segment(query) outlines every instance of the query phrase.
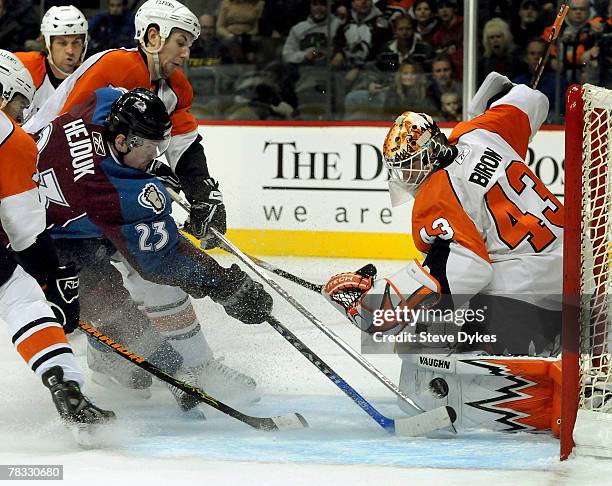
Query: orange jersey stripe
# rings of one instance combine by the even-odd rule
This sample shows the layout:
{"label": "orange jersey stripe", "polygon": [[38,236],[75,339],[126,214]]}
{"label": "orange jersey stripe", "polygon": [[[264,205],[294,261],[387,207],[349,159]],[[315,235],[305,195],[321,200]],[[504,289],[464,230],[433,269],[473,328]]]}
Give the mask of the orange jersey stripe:
{"label": "orange jersey stripe", "polygon": [[26,362],[28,362],[37,354],[43,351],[47,348],[56,344],[68,344],[66,336],[62,328],[54,326],[52,327],[46,327],[36,332],[29,336],[17,345],[16,349]]}
{"label": "orange jersey stripe", "polygon": [[519,154],[522,159],[526,157],[530,135],[531,135],[531,128],[528,115],[518,108],[512,105],[499,105],[487,110],[484,114],[466,122],[462,122],[456,125],[449,138],[450,143],[456,143],[461,136],[474,130],[481,129],[498,134]]}
{"label": "orange jersey stripe", "polygon": [[[483,239],[476,227],[463,208],[453,188],[447,171],[440,170],[428,177],[417,191],[425,193],[426,197],[416,197],[412,215],[412,234],[416,246],[422,253],[428,253],[434,238],[438,237],[455,241],[476,254],[486,261],[491,262]],[[430,241],[423,239],[424,234]]]}
{"label": "orange jersey stripe", "polygon": [[37,188],[36,178],[37,170],[37,148],[33,139],[7,115],[0,113],[0,138],[0,199],[19,194]]}
{"label": "orange jersey stripe", "polygon": [[35,88],[38,89],[43,82],[47,73],[45,60],[47,55],[43,52],[33,51],[31,52],[18,52],[14,53],[22,62],[32,77],[34,82]]}

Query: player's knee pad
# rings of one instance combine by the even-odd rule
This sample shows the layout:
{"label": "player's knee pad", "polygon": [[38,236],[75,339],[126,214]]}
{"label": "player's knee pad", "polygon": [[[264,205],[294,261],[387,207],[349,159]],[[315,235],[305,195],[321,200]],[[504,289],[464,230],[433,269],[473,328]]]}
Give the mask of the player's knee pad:
{"label": "player's knee pad", "polygon": [[197,320],[196,315],[187,293],[183,291],[180,287],[176,287],[158,284],[144,279],[122,257],[115,255],[112,261],[113,266],[121,273],[125,287],[144,313],[161,332],[170,332],[179,331],[194,325]]}

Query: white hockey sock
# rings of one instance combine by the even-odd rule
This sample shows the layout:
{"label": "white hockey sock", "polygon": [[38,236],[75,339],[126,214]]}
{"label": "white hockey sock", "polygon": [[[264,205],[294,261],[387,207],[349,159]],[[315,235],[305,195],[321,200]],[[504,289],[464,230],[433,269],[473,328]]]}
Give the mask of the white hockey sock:
{"label": "white hockey sock", "polygon": [[185,328],[179,330],[162,332],[162,335],[167,338],[169,343],[183,358],[183,367],[197,366],[213,358],[213,353],[201,329],[199,322],[196,319],[192,324]]}

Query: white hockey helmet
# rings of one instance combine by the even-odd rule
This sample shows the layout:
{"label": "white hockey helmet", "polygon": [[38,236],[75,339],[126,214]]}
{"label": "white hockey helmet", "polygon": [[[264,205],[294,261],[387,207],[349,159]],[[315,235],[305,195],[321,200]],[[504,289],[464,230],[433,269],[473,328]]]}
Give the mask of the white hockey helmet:
{"label": "white hockey helmet", "polygon": [[135,39],[144,47],[147,29],[154,24],[159,27],[160,36],[164,39],[168,38],[173,28],[178,28],[184,30],[193,35],[195,41],[200,35],[200,26],[199,21],[195,14],[185,6],[179,2],[174,0],[147,0],[137,11],[135,17]]}
{"label": "white hockey helmet", "polygon": [[20,94],[27,98],[28,102],[31,103],[33,99],[35,91],[33,80],[29,72],[20,60],[10,52],[5,50],[0,49],[0,84],[1,88],[0,105],[0,110],[14,98],[15,94]]}
{"label": "white hockey helmet", "polygon": [[41,24],[41,32],[45,40],[46,47],[50,52],[51,44],[51,37],[63,35],[84,35],[84,44],[83,51],[81,55],[81,62],[83,61],[87,47],[88,39],[88,23],[86,18],[80,10],[70,4],[69,6],[53,6],[44,14]]}

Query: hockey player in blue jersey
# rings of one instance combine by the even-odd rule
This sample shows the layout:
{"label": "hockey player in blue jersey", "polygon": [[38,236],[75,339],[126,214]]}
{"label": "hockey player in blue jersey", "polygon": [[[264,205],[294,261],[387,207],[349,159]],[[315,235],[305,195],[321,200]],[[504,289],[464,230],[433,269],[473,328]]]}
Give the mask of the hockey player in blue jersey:
{"label": "hockey player in blue jersey", "polygon": [[[133,335],[125,344],[167,370],[222,397],[224,386],[231,386],[231,378],[239,377],[249,392],[256,386],[240,373],[217,362],[211,372],[210,361],[214,359],[187,298],[182,312],[173,312],[172,319],[164,319],[164,302],[160,301],[154,329],[138,307],[142,302],[133,303],[123,288],[121,275],[108,264],[110,258],[120,261],[144,282],[150,282],[149,304],[160,284],[165,289],[160,294],[166,299],[170,287],[196,298],[209,297],[223,306],[228,315],[248,324],[263,322],[270,313],[272,300],[259,283],[255,282],[236,265],[224,269],[211,257],[197,250],[180,235],[171,214],[171,199],[159,179],[145,171],[152,160],[163,153],[168,144],[171,124],[163,103],[155,94],[141,88],[125,92],[112,88],[97,89],[86,101],[60,116],[38,134],[40,187],[47,209],[47,222],[54,225],[52,233],[62,257],[75,261],[81,266],[81,317],[102,326],[105,333],[118,340],[126,338],[119,330],[127,323]],[[129,371],[133,388],[147,388],[149,377]],[[172,390],[181,406],[187,410],[195,404],[179,391]],[[219,369],[217,384],[207,381]],[[128,288],[134,277],[123,276]]]}

